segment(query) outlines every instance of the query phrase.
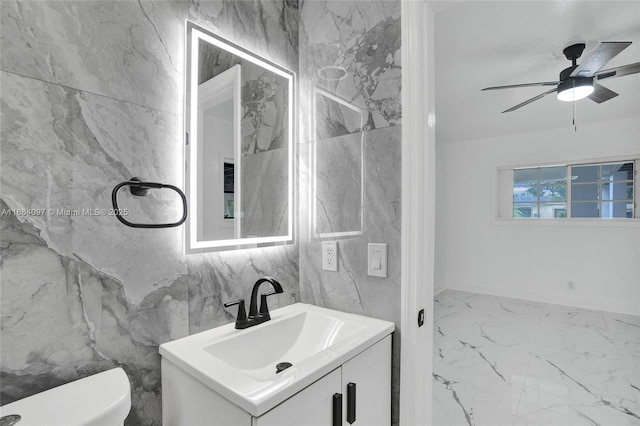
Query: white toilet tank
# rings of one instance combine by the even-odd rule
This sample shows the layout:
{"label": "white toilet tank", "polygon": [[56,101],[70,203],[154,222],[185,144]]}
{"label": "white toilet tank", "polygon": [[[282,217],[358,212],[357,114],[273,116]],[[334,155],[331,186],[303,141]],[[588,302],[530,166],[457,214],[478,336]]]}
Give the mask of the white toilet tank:
{"label": "white toilet tank", "polygon": [[68,383],[0,407],[0,417],[15,415],[22,417],[14,426],[122,426],[131,408],[131,394],[130,383],[126,374],[122,368],[115,368],[110,370]]}

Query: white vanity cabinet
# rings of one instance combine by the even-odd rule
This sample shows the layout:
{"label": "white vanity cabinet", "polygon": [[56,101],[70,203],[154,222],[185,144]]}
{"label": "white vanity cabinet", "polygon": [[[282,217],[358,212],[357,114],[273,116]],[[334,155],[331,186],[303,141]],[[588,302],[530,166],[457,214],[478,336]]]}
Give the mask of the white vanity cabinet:
{"label": "white vanity cabinet", "polygon": [[260,416],[256,417],[252,415],[218,394],[165,359],[162,360],[163,425],[166,426],[308,426],[389,426],[391,422],[391,334],[379,341],[350,359],[340,366]]}
{"label": "white vanity cabinet", "polygon": [[[343,415],[344,419],[341,425],[370,426],[389,426],[391,422],[391,336],[387,336],[385,339],[348,361],[341,367],[342,375]],[[355,405],[349,401],[350,397],[355,400]],[[354,422],[348,422],[354,418]]]}
{"label": "white vanity cabinet", "polygon": [[348,361],[338,368],[274,408],[260,417],[252,417],[252,426],[379,426],[389,426],[391,422],[391,336],[388,336]]}
{"label": "white vanity cabinet", "polygon": [[[250,328],[237,330],[233,322],[160,345],[162,369],[162,412],[163,426],[389,426],[391,419],[391,337],[395,327],[394,323],[370,317],[342,312],[304,303],[296,303],[272,311],[270,320]],[[285,363],[291,365],[282,371]]]}
{"label": "white vanity cabinet", "polygon": [[338,368],[266,413],[259,417],[252,417],[252,426],[333,426],[333,399],[336,394],[340,392],[341,386],[341,368]]}

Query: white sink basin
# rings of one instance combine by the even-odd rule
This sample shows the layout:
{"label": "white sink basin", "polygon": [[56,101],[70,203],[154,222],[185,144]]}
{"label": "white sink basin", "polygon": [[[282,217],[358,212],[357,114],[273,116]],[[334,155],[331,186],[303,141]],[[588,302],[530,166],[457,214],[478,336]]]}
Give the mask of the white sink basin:
{"label": "white sink basin", "polygon": [[356,322],[347,320],[308,310],[304,310],[281,318],[277,321],[263,327],[256,327],[245,332],[233,334],[204,347],[204,351],[221,361],[242,372],[259,380],[265,380],[276,375],[276,364],[285,361],[296,365],[305,360],[364,329],[366,325]]}
{"label": "white sink basin", "polygon": [[[255,416],[259,416],[331,371],[393,331],[394,323],[318,307],[313,305],[299,303],[271,311],[271,321],[243,330],[237,330],[230,324],[186,337],[160,346],[160,355],[188,373],[221,395]],[[287,361],[293,365],[276,375],[276,364]]]}

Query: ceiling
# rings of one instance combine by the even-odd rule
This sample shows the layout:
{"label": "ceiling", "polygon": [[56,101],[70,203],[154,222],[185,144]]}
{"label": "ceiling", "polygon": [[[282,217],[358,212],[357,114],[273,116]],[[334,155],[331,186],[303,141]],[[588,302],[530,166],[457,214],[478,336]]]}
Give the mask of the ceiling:
{"label": "ceiling", "polygon": [[[554,93],[510,113],[501,113],[511,107],[546,91],[548,87],[532,87],[481,92],[483,87],[546,81],[556,81],[561,70],[571,65],[561,52],[566,46],[579,42],[587,44],[579,64],[600,41],[630,41],[634,43],[608,63],[605,69],[640,61],[640,1],[456,1],[452,2],[437,2],[435,20],[435,58],[436,130],[439,140],[450,142],[480,139],[561,127],[572,127],[573,103],[558,101]],[[586,98],[576,103],[577,124],[598,122],[635,117],[640,120],[640,73],[601,81],[603,85],[620,95],[600,105]]]}

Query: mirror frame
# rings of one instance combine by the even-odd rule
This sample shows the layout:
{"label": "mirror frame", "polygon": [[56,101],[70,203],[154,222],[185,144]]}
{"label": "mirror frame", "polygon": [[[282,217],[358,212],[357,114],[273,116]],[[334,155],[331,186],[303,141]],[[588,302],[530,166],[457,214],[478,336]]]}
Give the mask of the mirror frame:
{"label": "mirror frame", "polygon": [[[247,50],[215,34],[190,20],[186,20],[185,29],[185,83],[184,128],[185,189],[189,203],[189,215],[187,219],[184,234],[184,250],[186,254],[270,246],[287,244],[293,242],[294,217],[293,213],[294,157],[295,142],[294,142],[296,101],[296,76],[294,72]],[[289,84],[288,97],[289,107],[287,112],[288,120],[287,156],[288,178],[287,187],[288,201],[287,211],[288,221],[286,235],[263,237],[241,238],[198,241],[197,236],[198,212],[198,183],[197,179],[198,125],[197,119],[198,103],[199,43],[200,39],[253,63],[286,79]],[[234,150],[239,154],[240,150],[237,146]]]}
{"label": "mirror frame", "polygon": [[[314,135],[311,152],[310,173],[312,181],[311,201],[311,232],[313,240],[319,240],[329,238],[337,238],[363,235],[364,231],[365,161],[365,140],[367,132],[364,129],[365,122],[364,119],[365,113],[363,109],[338,96],[318,87],[314,87],[313,90],[312,122],[313,126],[312,133]],[[318,201],[319,199],[317,177],[318,169],[317,159],[318,155],[318,145],[324,141],[318,139],[317,134],[317,121],[318,113],[316,110],[318,96],[322,96],[329,100],[337,103],[351,110],[360,115],[360,136],[360,162],[361,166],[360,175],[361,182],[359,194],[360,200],[359,220],[360,224],[360,229],[346,230],[334,232],[318,232]]]}

